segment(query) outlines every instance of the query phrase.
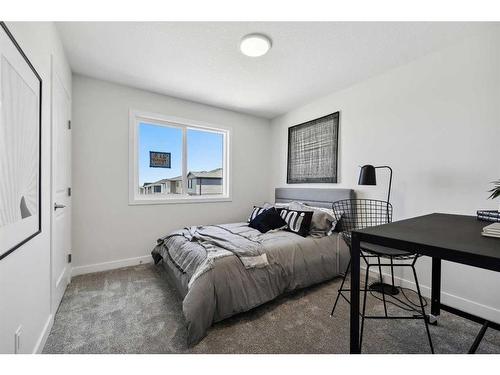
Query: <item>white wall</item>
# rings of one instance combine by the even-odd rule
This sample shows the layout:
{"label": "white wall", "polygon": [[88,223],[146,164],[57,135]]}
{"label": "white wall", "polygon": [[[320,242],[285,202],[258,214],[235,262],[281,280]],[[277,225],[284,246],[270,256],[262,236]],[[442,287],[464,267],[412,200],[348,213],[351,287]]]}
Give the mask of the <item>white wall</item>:
{"label": "white wall", "polygon": [[56,29],[52,23],[17,23],[8,22],[7,25],[21,47],[42,78],[42,186],[42,233],[0,261],[0,353],[14,353],[14,334],[18,327],[22,324],[22,331],[20,343],[20,350],[23,354],[41,350],[51,324],[50,297],[50,190],[51,168],[50,161],[51,133],[51,54],[53,54],[56,62],[63,71],[64,84],[71,89],[71,74]]}
{"label": "white wall", "polygon": [[[73,267],[73,274],[88,272],[150,260],[150,252],[154,246],[156,239],[170,231],[189,225],[240,221],[245,220],[252,206],[270,199],[268,165],[270,157],[269,121],[208,106],[75,75],[73,79]],[[128,205],[128,184],[129,112],[130,108],[158,113],[232,127],[232,179],[233,193],[231,202],[151,205]]]}
{"label": "white wall", "polygon": [[[349,187],[360,191],[360,196],[383,199],[386,195],[387,183],[383,170],[377,172],[378,187],[365,188],[356,186],[360,164],[389,165],[395,170],[391,200],[395,209],[395,220],[435,212],[442,212],[474,215],[477,209],[497,209],[500,202],[487,201],[489,182],[500,179],[500,32],[477,36],[347,89],[324,97],[294,110],[272,121],[272,141],[275,152],[272,167],[272,186],[286,186],[287,127],[340,110],[340,182],[334,185],[324,184],[319,186]],[[500,322],[500,295],[497,290],[500,283],[500,274],[445,262],[443,266],[443,302],[472,311]],[[430,261],[424,258],[419,265],[420,282],[426,286],[430,285]]]}

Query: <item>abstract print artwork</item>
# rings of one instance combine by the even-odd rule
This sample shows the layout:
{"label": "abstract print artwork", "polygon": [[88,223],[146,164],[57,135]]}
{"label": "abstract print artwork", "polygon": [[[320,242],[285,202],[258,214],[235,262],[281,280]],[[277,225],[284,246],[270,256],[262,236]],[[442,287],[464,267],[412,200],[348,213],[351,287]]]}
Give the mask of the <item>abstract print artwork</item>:
{"label": "abstract print artwork", "polygon": [[313,120],[294,126],[289,128],[288,137],[288,152],[287,183],[337,183],[337,177],[338,142],[339,122],[339,111],[335,113]]}
{"label": "abstract print artwork", "polygon": [[0,259],[4,257],[41,232],[40,152],[41,128],[41,79],[25,55],[4,23],[2,21],[0,29]]}

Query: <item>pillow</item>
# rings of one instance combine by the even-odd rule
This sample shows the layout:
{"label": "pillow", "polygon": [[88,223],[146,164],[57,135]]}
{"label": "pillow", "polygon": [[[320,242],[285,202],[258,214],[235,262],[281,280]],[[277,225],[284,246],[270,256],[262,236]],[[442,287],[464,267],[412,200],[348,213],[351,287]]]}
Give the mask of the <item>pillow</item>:
{"label": "pillow", "polygon": [[301,211],[284,208],[280,209],[280,215],[284,220],[287,224],[287,228],[285,230],[298,234],[305,237],[309,234],[313,212],[311,211]]}
{"label": "pillow", "polygon": [[272,207],[266,207],[266,205],[263,207],[254,206],[252,211],[250,215],[247,220],[247,222],[251,222],[254,219],[260,214]]}
{"label": "pillow", "polygon": [[288,208],[290,205],[290,203],[274,203],[273,206],[278,209],[284,208]]}
{"label": "pillow", "polygon": [[311,226],[310,230],[311,234],[318,236],[331,235],[337,224],[337,220],[336,220],[332,209],[325,208],[309,206],[305,204],[297,202],[292,202],[290,205],[290,209],[305,211],[312,211],[313,213],[311,221]]}
{"label": "pillow", "polygon": [[265,233],[271,230],[282,228],[284,228],[288,225],[280,215],[278,210],[273,207],[263,211],[263,212],[258,215],[249,223],[249,227],[259,230],[261,233]]}
{"label": "pillow", "polygon": [[337,217],[334,212],[333,209],[323,208],[319,208],[315,207],[315,209],[320,210],[326,213],[330,216],[332,222],[331,224],[331,228],[328,234],[329,235],[331,235],[336,229],[337,225],[339,225],[342,216],[342,214],[340,215],[340,219],[337,219]]}

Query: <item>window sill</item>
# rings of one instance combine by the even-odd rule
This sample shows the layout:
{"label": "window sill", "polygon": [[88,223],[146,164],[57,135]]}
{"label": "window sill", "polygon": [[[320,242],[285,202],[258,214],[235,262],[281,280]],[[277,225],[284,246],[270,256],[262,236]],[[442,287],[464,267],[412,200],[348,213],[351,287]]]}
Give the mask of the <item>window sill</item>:
{"label": "window sill", "polygon": [[152,205],[175,204],[181,204],[204,203],[229,202],[233,199],[229,196],[207,196],[203,197],[187,196],[182,197],[168,198],[163,198],[159,199],[155,197],[150,198],[146,198],[134,199],[129,200],[129,205]]}

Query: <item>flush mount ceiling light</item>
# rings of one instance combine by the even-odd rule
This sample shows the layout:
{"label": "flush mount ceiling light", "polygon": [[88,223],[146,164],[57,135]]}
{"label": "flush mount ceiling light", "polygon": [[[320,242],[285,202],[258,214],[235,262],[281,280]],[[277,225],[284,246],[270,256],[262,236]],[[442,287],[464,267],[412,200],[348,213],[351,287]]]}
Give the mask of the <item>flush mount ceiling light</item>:
{"label": "flush mount ceiling light", "polygon": [[268,52],[272,45],[270,38],[262,34],[250,34],[243,37],[240,43],[240,49],[243,54],[250,57],[257,57],[265,55]]}

